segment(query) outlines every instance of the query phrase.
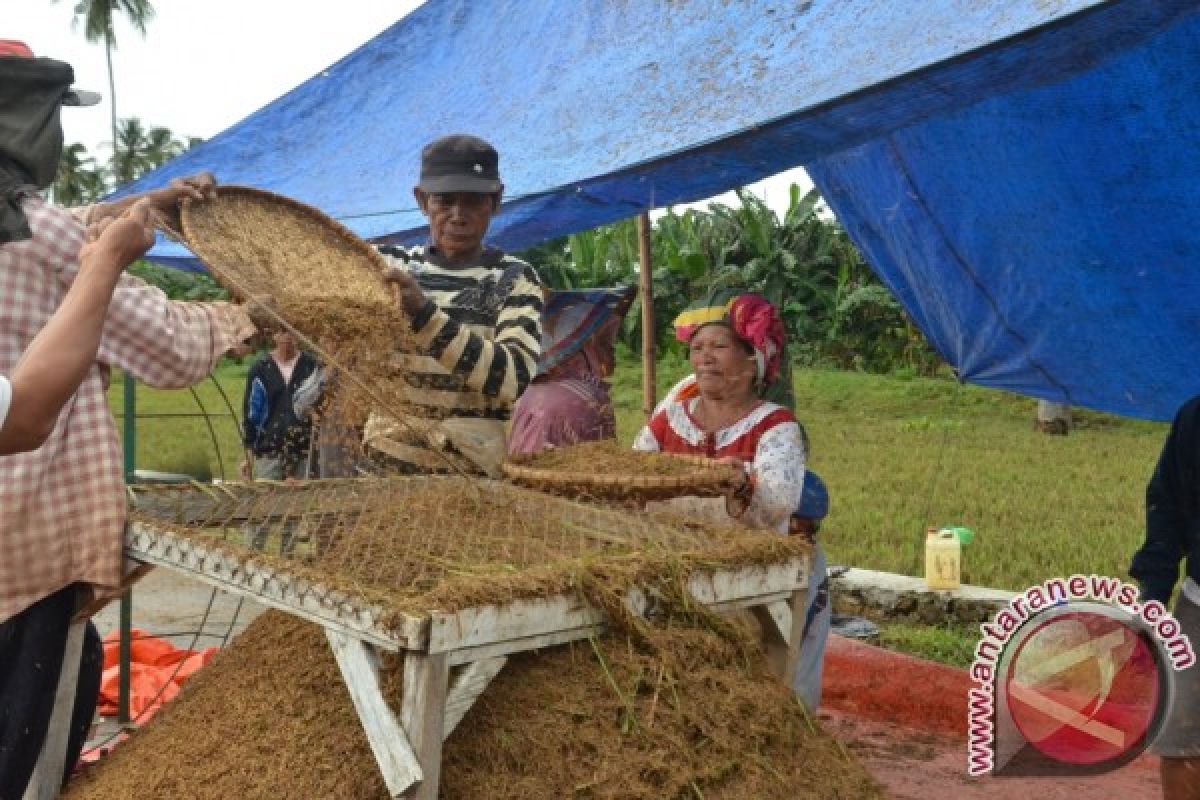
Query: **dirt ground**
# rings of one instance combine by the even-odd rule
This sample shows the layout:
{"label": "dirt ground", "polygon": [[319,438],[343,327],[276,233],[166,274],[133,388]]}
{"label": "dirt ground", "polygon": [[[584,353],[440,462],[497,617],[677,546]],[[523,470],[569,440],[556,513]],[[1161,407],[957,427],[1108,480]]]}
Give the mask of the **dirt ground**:
{"label": "dirt ground", "polygon": [[1081,797],[1110,797],[1125,800],[1156,800],[1161,797],[1156,759],[1147,755],[1120,769],[1102,776],[1082,778],[1015,778],[995,777],[973,778],[966,774],[966,744],[964,740],[943,734],[931,734],[835,711],[821,711],[819,716],[825,729],[842,742],[876,780],[884,786],[892,800],[969,800],[1077,800]]}
{"label": "dirt ground", "polygon": [[[216,592],[205,584],[184,577],[159,567],[136,584],[133,595],[133,626],[151,634],[167,638],[178,647],[192,649],[221,645],[224,640],[244,630],[266,608],[250,600],[240,602],[238,597],[222,592]],[[92,618],[102,636],[119,628],[119,603],[114,601]]]}

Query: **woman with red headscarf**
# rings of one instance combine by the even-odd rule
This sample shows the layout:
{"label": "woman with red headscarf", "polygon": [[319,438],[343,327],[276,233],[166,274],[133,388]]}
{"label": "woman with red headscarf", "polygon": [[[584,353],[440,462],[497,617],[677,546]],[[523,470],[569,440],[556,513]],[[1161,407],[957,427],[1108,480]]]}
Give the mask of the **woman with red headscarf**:
{"label": "woman with red headscarf", "polygon": [[[675,320],[676,336],[689,345],[689,360],[694,371],[669,393],[635,440],[634,449],[698,455],[731,460],[743,466],[742,477],[724,498],[683,497],[655,505],[720,521],[736,521],[749,526],[787,534],[794,514],[804,517],[823,517],[825,508],[813,510],[801,503],[805,485],[807,442],[802,427],[789,409],[765,399],[768,393],[776,395],[785,343],[784,327],[777,309],[759,294],[725,295],[694,304]],[[794,692],[809,709],[814,711],[820,702],[823,658],[831,613],[821,589],[827,579],[824,554],[814,539],[812,567],[809,576],[808,606],[799,660],[790,681]]]}
{"label": "woman with red headscarf", "polygon": [[779,376],[785,339],[783,323],[775,306],[758,294],[743,294],[724,299],[711,299],[685,310],[675,321],[676,337],[688,344],[693,374],[677,385],[656,410],[635,441],[634,449],[698,455],[735,461],[744,468],[742,478],[725,499],[684,498],[667,503],[678,509],[785,533],[802,494],[805,469],[806,450],[803,430],[790,410],[762,398]]}

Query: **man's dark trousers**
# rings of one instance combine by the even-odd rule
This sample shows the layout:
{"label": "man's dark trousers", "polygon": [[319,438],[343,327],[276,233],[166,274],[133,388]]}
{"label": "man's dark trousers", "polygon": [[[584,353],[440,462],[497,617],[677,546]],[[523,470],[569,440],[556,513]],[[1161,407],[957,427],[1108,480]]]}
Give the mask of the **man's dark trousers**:
{"label": "man's dark trousers", "polygon": [[[53,709],[71,619],[76,610],[79,590],[77,585],[71,585],[41,600],[0,625],[0,800],[21,800],[39,757]],[[64,781],[70,774],[78,760],[96,709],[103,661],[102,643],[94,626],[89,622],[85,635],[78,686],[72,715]]]}

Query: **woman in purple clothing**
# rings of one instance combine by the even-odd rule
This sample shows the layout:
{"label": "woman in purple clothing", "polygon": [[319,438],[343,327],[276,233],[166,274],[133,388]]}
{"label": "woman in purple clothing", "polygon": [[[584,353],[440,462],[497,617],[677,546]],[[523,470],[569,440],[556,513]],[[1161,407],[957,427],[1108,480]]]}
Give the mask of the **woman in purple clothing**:
{"label": "woman in purple clothing", "polygon": [[542,315],[543,332],[542,353],[538,363],[538,374],[514,406],[508,449],[510,455],[537,453],[550,448],[616,437],[615,414],[605,380],[614,371],[616,335],[635,295],[634,287],[607,290],[561,291],[549,294]]}

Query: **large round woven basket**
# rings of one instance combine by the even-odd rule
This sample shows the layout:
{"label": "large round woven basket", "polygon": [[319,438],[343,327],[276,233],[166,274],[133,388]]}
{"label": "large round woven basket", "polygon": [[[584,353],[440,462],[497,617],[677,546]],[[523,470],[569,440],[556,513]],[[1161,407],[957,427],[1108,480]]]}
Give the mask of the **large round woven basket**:
{"label": "large round woven basket", "polygon": [[342,225],[315,208],[277,194],[253,188],[229,185],[217,187],[215,199],[185,200],[181,207],[181,236],[189,248],[210,268],[218,282],[243,299],[269,295],[276,323],[302,335],[302,344],[318,353],[324,363],[346,378],[325,402],[337,405],[335,416],[361,426],[373,411],[383,410],[393,417],[403,414],[409,402],[410,388],[402,367],[397,365],[396,352],[412,352],[411,323],[381,279],[389,264],[381,254]]}
{"label": "large round woven basket", "polygon": [[281,304],[322,299],[365,308],[379,307],[399,312],[379,276],[388,265],[381,255],[344,226],[317,209],[278,194],[248,187],[230,185],[217,187],[215,199],[202,201],[184,200],[181,210],[181,233],[187,246],[210,268],[219,282],[239,296],[270,295]]}
{"label": "large round woven basket", "polygon": [[[512,456],[501,467],[506,477],[514,482],[533,488],[562,495],[635,502],[667,499],[684,496],[720,497],[735,478],[737,467],[701,456],[671,454],[671,457],[687,463],[692,469],[673,475],[624,475],[542,468],[531,465],[537,456]],[[667,454],[655,453],[660,457]]]}

